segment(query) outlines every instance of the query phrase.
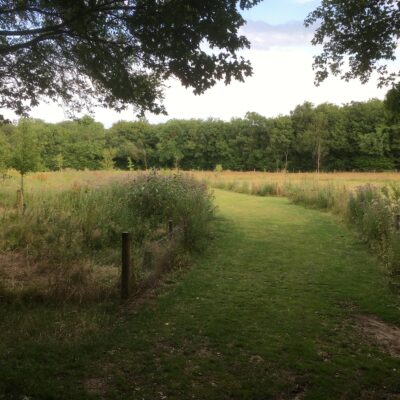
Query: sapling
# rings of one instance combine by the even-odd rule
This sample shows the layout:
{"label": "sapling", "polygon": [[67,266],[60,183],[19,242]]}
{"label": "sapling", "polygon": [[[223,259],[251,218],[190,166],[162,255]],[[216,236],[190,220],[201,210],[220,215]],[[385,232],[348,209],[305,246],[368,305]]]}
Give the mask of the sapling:
{"label": "sapling", "polygon": [[25,120],[21,120],[12,137],[13,151],[10,161],[10,166],[19,172],[21,178],[20,183],[20,190],[21,195],[20,199],[23,209],[26,207],[23,199],[24,191],[24,178],[26,174],[39,170],[41,164],[40,149],[36,133],[29,125],[28,121]]}

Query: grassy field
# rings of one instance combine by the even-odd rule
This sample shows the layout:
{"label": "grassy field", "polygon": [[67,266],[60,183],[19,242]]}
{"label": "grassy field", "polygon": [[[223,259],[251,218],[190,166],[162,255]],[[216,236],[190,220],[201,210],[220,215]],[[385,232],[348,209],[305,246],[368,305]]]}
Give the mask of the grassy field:
{"label": "grassy field", "polygon": [[399,331],[394,326],[400,324],[400,298],[390,291],[378,261],[334,216],[291,204],[284,198],[251,196],[216,190],[216,202],[219,208],[213,242],[205,254],[197,256],[189,271],[172,273],[155,296],[121,307],[113,303],[58,307],[36,304],[0,304],[0,398],[6,399],[258,399],[395,399],[400,397]]}
{"label": "grassy field", "polygon": [[[263,172],[243,172],[225,171],[221,172],[203,171],[187,171],[183,173],[194,175],[195,178],[209,182],[215,185],[224,182],[235,184],[247,183],[249,185],[260,185],[264,183],[274,183],[282,185],[286,183],[299,184],[331,184],[342,186],[352,187],[369,183],[379,184],[400,183],[400,173],[394,172],[385,172],[369,173],[356,172],[320,173],[319,178],[317,173],[289,173],[279,172],[275,173]],[[39,172],[29,174],[26,179],[26,189],[28,193],[31,192],[47,190],[58,191],[64,190],[69,187],[78,186],[99,186],[107,184],[116,180],[123,180],[135,175],[138,171],[84,171],[66,170],[61,172]],[[17,171],[9,171],[8,175],[11,179],[1,180],[0,190],[0,194],[4,196],[9,193],[14,197],[19,185],[19,180]],[[164,174],[169,174],[174,171],[160,171]]]}
{"label": "grassy field", "polygon": [[[16,225],[9,217],[15,214],[16,194],[19,184],[18,173],[9,171],[9,179],[2,179],[0,190],[0,209],[5,233],[2,238],[0,233],[0,261],[9,265],[24,263],[23,273],[16,274],[13,267],[6,277],[14,287],[21,276],[26,281],[34,281],[27,272],[33,263],[25,260],[27,253],[31,259],[40,256],[53,261],[57,259],[70,266],[72,257],[79,260],[78,272],[84,268],[84,275],[100,272],[97,276],[89,276],[89,281],[102,282],[98,292],[110,291],[110,285],[115,285],[115,265],[119,263],[118,249],[115,245],[122,230],[131,229],[132,222],[139,236],[144,234],[139,225],[131,220],[130,213],[137,207],[130,207],[123,199],[129,194],[126,188],[136,177],[144,175],[139,171],[81,171],[68,170],[60,172],[41,172],[29,175],[26,180],[25,199],[29,217],[19,218]],[[400,287],[400,237],[396,218],[400,215],[400,173],[289,173],[181,171],[180,175],[200,181],[213,188],[254,195],[288,197],[291,202],[311,208],[330,211],[338,215],[378,254],[396,283]],[[157,172],[159,176],[172,177],[177,171],[165,170]],[[76,268],[63,268],[61,272],[70,271],[69,275],[76,275]],[[70,280],[70,276],[55,277],[58,283]],[[153,196],[165,198],[154,188]],[[155,233],[165,231],[166,221]],[[168,199],[163,207],[169,208]],[[101,271],[94,266],[103,265]],[[17,249],[13,253],[6,249]],[[160,205],[154,205],[156,210]]]}
{"label": "grassy field", "polygon": [[205,180],[213,186],[230,185],[238,187],[245,185],[251,189],[252,187],[256,188],[266,183],[275,184],[283,190],[285,185],[302,185],[307,186],[322,185],[333,185],[339,187],[346,187],[351,188],[369,183],[380,185],[395,183],[400,183],[400,173],[394,172],[384,172],[370,173],[356,172],[312,173],[291,173],[279,172],[275,173],[263,172],[239,172],[229,171],[217,172],[199,171],[193,173],[196,178]]}

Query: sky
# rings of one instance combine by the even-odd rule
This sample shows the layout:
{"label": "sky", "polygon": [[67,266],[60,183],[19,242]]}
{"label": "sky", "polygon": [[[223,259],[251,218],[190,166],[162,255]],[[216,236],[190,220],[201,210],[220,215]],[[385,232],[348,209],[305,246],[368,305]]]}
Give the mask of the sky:
{"label": "sky", "polygon": [[[268,117],[273,117],[282,114],[288,114],[297,105],[307,101],[317,104],[328,102],[340,105],[352,101],[365,101],[373,97],[382,98],[388,89],[378,89],[374,77],[365,86],[358,81],[344,82],[340,78],[330,77],[317,88],[314,84],[314,73],[312,69],[313,57],[319,50],[310,44],[313,34],[313,29],[306,29],[303,25],[304,18],[319,5],[320,0],[265,0],[256,6],[242,13],[247,22],[241,32],[251,41],[251,48],[240,53],[251,62],[254,74],[243,82],[233,82],[227,86],[220,82],[200,96],[195,96],[190,89],[184,89],[177,80],[170,79],[167,83],[164,103],[169,114],[163,117],[147,113],[146,118],[152,123],[162,122],[174,118],[184,119],[197,118],[217,118],[228,120],[234,117],[243,117],[248,111],[255,112]],[[107,109],[95,109],[93,117],[108,127],[120,120],[135,120],[135,114],[131,109],[120,113]],[[48,122],[57,122],[67,118],[63,109],[53,104],[42,104],[31,112],[31,117],[40,118]],[[15,115],[5,110],[0,110],[7,118],[14,119]]]}

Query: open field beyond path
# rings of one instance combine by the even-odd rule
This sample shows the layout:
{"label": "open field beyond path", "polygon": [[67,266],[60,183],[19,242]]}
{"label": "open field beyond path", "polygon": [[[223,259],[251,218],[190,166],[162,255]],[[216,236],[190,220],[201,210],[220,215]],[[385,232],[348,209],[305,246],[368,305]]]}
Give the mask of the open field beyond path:
{"label": "open field beyond path", "polygon": [[0,399],[216,399],[255,400],[282,399],[400,399],[400,333],[395,327],[400,325],[400,297],[391,292],[384,274],[376,259],[334,216],[292,205],[284,198],[257,197],[216,190],[216,201],[219,208],[214,240],[205,254],[198,256],[188,273],[171,275],[158,296],[139,306],[128,306],[122,312],[115,305],[56,308],[43,305],[0,305]]}

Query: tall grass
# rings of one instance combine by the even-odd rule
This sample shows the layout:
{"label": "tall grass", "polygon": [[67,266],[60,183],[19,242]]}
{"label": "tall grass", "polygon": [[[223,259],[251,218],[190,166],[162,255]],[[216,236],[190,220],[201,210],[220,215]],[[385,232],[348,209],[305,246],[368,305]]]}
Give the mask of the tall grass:
{"label": "tall grass", "polygon": [[182,225],[186,247],[191,248],[196,247],[207,234],[207,230],[208,222],[213,214],[214,208],[211,195],[206,185],[186,176],[178,174],[160,176],[154,173],[143,175],[138,175],[129,187],[128,199],[128,205],[137,225],[144,235],[155,230],[161,224],[171,220],[174,225]]}
{"label": "tall grass", "polygon": [[347,212],[347,217],[352,226],[356,228],[359,233],[361,238],[373,248],[383,259],[390,268],[391,273],[396,276],[400,275],[400,232],[396,222],[396,217],[400,211],[400,188],[396,186],[386,186],[381,188],[373,185],[367,185],[357,188],[356,192],[350,193]]}
{"label": "tall grass", "polygon": [[[131,232],[133,240],[133,253],[138,259],[134,261],[137,268],[141,265],[142,250],[146,243],[167,234],[167,222],[172,219],[174,226],[182,226],[182,251],[193,251],[207,234],[208,226],[213,214],[212,197],[206,186],[188,177],[177,175],[162,176],[152,173],[137,175],[102,185],[90,185],[74,183],[71,187],[61,190],[33,191],[27,195],[28,207],[24,215],[8,207],[1,217],[0,244],[0,260],[4,264],[13,265],[16,269],[35,266],[35,276],[45,276],[59,296],[69,297],[75,289],[79,298],[83,298],[85,286],[94,285],[96,274],[112,292],[116,287],[120,257],[120,239],[122,230]],[[169,247],[178,250],[169,243]]]}

